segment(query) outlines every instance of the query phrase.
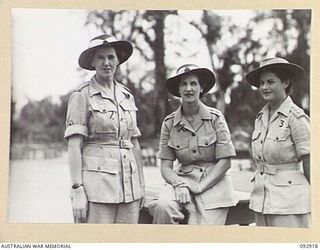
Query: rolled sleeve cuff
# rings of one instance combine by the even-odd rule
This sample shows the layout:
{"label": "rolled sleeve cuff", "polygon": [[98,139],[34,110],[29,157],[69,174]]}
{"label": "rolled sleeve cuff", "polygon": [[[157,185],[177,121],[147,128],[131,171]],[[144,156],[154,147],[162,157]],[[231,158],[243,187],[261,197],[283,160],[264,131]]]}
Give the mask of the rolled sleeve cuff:
{"label": "rolled sleeve cuff", "polygon": [[226,158],[229,157],[236,156],[236,153],[234,148],[233,145],[229,144],[225,144],[221,145],[216,145],[216,159]]}
{"label": "rolled sleeve cuff", "polygon": [[64,138],[66,139],[71,136],[77,134],[82,135],[86,137],[88,137],[88,128],[86,126],[82,125],[70,125],[72,126],[68,126],[65,131]]}
{"label": "rolled sleeve cuff", "polygon": [[301,142],[297,144],[296,145],[297,155],[299,159],[301,156],[310,154],[310,142],[308,141],[304,141],[306,142]]}
{"label": "rolled sleeve cuff", "polygon": [[141,136],[141,134],[140,130],[136,127],[133,131],[131,138],[132,136],[132,138],[136,138]]}

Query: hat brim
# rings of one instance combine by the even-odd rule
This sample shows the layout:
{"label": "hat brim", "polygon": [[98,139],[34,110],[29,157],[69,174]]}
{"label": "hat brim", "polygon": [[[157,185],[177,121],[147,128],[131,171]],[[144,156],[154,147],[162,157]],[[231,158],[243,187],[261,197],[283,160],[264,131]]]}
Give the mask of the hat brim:
{"label": "hat brim", "polygon": [[197,68],[178,75],[170,78],[166,80],[166,86],[169,92],[173,95],[179,97],[181,97],[179,92],[179,88],[180,82],[181,77],[187,74],[193,73],[199,78],[199,82],[201,86],[203,89],[202,95],[206,93],[215,85],[215,81],[216,81],[214,73],[209,70],[205,68]]}
{"label": "hat brim", "polygon": [[260,87],[260,76],[261,72],[274,69],[278,69],[289,72],[291,76],[290,78],[295,78],[298,80],[303,78],[305,74],[305,72],[303,68],[296,64],[288,63],[276,63],[274,64],[266,65],[255,69],[250,72],[246,75],[246,80],[252,85],[258,88]]}
{"label": "hat brim", "polygon": [[92,66],[92,62],[94,55],[94,53],[97,49],[107,47],[113,47],[115,50],[119,61],[119,65],[128,60],[128,58],[132,55],[133,49],[132,44],[126,41],[115,41],[117,42],[113,42],[106,44],[99,45],[85,50],[86,51],[83,51],[79,57],[78,64],[79,62],[80,67],[81,67],[88,70],[94,70],[96,69]]}

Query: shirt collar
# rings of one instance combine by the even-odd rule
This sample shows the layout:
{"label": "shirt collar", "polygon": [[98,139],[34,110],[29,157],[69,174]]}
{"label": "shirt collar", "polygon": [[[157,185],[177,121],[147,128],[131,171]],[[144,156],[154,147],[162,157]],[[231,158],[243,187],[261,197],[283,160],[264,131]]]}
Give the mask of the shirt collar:
{"label": "shirt collar", "polygon": [[[286,98],[279,107],[276,112],[284,114],[286,116],[288,116],[290,111],[291,105],[292,107],[293,102],[290,96],[287,96]],[[269,112],[269,103],[267,103],[257,115],[258,116],[265,113]]]}
{"label": "shirt collar", "polygon": [[[211,120],[212,118],[210,114],[209,108],[204,104],[201,101],[199,104],[199,109],[198,113],[199,117],[203,120]],[[182,111],[182,105],[180,105],[180,106],[176,112],[174,118],[173,126],[175,126],[180,123],[183,118]]]}
{"label": "shirt collar", "polygon": [[[93,76],[90,81],[89,86],[89,93],[90,97],[100,93],[104,98],[106,98],[114,100],[114,97],[113,93],[103,91],[98,82],[97,81],[95,76]],[[118,82],[114,81],[115,85],[116,95],[118,103],[119,102],[123,100],[125,98],[129,98],[130,94],[128,90],[127,90],[123,87]]]}
{"label": "shirt collar", "polygon": [[282,103],[278,109],[277,111],[278,113],[282,113],[283,115],[288,116],[290,111],[291,105],[292,107],[293,102],[290,96],[288,96]]}

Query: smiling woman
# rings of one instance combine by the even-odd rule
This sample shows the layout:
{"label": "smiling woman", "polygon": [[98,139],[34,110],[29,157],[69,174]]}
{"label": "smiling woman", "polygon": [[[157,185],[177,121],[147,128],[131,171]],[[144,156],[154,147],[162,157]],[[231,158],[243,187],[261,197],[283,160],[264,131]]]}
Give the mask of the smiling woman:
{"label": "smiling woman", "polygon": [[[200,96],[208,92],[215,85],[215,76],[210,70],[191,64],[187,64],[180,67],[177,71],[177,75],[167,80],[166,85],[170,93],[181,98],[182,103],[179,109],[165,118],[162,125],[160,140],[160,148],[159,157],[161,161],[161,173],[166,182],[158,200],[151,202],[148,209],[153,216],[153,224],[177,224],[185,218],[183,211],[188,212],[188,224],[202,224],[225,225],[229,208],[237,203],[232,186],[231,177],[226,173],[230,167],[230,157],[235,155],[234,147],[231,141],[229,129],[222,114],[219,110],[204,105],[200,100]],[[179,165],[174,167],[173,162],[179,160]]]}
{"label": "smiling woman", "polygon": [[304,77],[304,69],[298,65],[290,63],[284,59],[280,58],[271,58],[263,60],[260,64],[260,67],[250,72],[246,75],[247,81],[252,85],[260,87],[260,92],[263,98],[267,103],[264,108],[260,111],[256,117],[251,143],[252,149],[252,155],[257,167],[257,172],[254,178],[254,186],[251,197],[250,204],[250,208],[255,211],[256,222],[257,226],[305,227],[310,227],[310,214],[311,210],[310,197],[310,129],[309,118],[300,107],[294,104],[289,95],[291,91],[291,86]]}

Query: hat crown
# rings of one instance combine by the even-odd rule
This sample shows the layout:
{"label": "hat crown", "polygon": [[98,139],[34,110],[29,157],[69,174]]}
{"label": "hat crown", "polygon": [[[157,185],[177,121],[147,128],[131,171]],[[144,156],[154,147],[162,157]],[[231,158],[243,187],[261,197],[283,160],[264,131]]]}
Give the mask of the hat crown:
{"label": "hat crown", "polygon": [[260,67],[263,67],[269,65],[282,63],[283,64],[288,64],[290,63],[286,60],[282,58],[266,58],[268,59],[264,59],[262,62],[261,60]]}
{"label": "hat crown", "polygon": [[177,75],[179,75],[195,69],[197,69],[200,67],[194,64],[186,64],[181,66],[177,69]]}
{"label": "hat crown", "polygon": [[114,36],[105,34],[98,36],[90,40],[89,44],[89,48],[90,48],[101,45],[106,44],[106,45],[113,42],[117,42],[117,40]]}

